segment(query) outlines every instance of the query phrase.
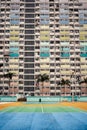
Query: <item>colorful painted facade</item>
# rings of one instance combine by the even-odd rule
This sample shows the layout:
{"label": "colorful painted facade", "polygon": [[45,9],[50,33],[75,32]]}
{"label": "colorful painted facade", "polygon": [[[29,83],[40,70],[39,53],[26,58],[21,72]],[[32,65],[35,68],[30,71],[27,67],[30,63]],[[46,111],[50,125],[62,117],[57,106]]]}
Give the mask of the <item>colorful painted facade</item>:
{"label": "colorful painted facade", "polygon": [[[6,72],[8,68],[8,70],[16,74],[13,78],[11,82],[10,88],[9,88],[7,79],[3,78],[1,80],[0,88],[1,94],[7,95],[10,94],[10,95],[21,94],[40,95],[40,90],[36,86],[36,82],[35,77],[39,74],[44,74],[44,73],[48,74],[50,79],[49,83],[44,84],[45,88],[44,89],[44,95],[66,95],[68,96],[73,94],[78,95],[87,95],[85,88],[78,84],[78,76],[80,80],[84,79],[87,75],[87,0],[1,0],[0,3],[0,42],[1,46],[0,51],[0,59],[2,63],[4,61],[3,71],[1,67],[1,74]],[[66,91],[64,86],[58,86],[59,81],[63,78],[72,81],[71,86],[66,87]],[[8,58],[8,61],[5,59]]]}

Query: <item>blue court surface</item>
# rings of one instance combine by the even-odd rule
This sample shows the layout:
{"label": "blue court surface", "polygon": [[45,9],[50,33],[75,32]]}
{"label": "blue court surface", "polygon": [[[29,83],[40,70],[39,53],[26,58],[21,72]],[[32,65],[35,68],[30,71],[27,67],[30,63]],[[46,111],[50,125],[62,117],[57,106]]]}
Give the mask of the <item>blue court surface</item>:
{"label": "blue court surface", "polygon": [[59,112],[61,113],[56,112],[50,113],[32,112],[31,113],[25,112],[0,112],[0,130],[87,130],[87,112]]}

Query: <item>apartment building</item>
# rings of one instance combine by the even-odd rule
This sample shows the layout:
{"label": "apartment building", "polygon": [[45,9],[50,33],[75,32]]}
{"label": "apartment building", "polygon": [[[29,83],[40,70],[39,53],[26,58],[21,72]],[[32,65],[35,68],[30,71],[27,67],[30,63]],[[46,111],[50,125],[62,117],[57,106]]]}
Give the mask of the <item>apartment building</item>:
{"label": "apartment building", "polygon": [[[0,68],[0,75],[7,73],[8,71],[16,74],[12,78],[10,82],[10,87],[8,83],[9,82],[8,78],[2,77],[0,79],[0,94],[3,95],[27,94],[32,96],[37,95],[42,95],[40,88],[41,84],[37,88],[35,77],[39,74],[45,74],[49,75],[50,81],[45,83],[44,82],[43,96],[49,96],[47,95],[53,96],[60,95],[69,96],[73,94],[78,95],[87,96],[87,90],[86,86],[79,85],[77,79],[79,78],[80,80],[84,79],[87,75],[87,0],[1,0],[0,3],[0,62],[3,63],[3,67]],[[68,79],[72,82],[70,86],[61,86],[57,83],[63,78]]]}

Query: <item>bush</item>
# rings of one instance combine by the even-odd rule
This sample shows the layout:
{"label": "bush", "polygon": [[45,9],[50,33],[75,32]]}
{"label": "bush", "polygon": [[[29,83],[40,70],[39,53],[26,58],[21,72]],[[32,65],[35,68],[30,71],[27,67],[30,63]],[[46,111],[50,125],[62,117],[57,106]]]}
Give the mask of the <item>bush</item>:
{"label": "bush", "polygon": [[22,101],[25,102],[27,101],[27,98],[25,97],[20,97],[22,98],[18,98],[17,101],[22,102]]}

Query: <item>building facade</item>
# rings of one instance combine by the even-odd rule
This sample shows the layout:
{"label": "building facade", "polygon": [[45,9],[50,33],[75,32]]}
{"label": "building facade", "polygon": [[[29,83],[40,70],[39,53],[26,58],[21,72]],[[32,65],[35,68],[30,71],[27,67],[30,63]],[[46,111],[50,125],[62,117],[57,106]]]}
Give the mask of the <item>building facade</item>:
{"label": "building facade", "polygon": [[[28,94],[32,96],[37,95],[41,95],[40,88],[36,86],[36,82],[35,77],[39,74],[45,74],[49,75],[50,80],[44,84],[43,95],[50,96],[62,95],[69,96],[73,94],[78,95],[87,96],[87,90],[86,86],[79,85],[77,78],[81,79],[80,80],[84,79],[87,75],[87,0],[1,0],[0,3],[0,60],[3,65],[0,69],[0,75],[7,73],[8,71],[16,74],[12,78],[10,82],[10,87],[8,83],[8,78],[2,77],[1,75],[0,82],[0,95],[7,95],[24,94]],[[63,78],[71,81],[71,86],[62,86],[58,85],[59,81]]]}

